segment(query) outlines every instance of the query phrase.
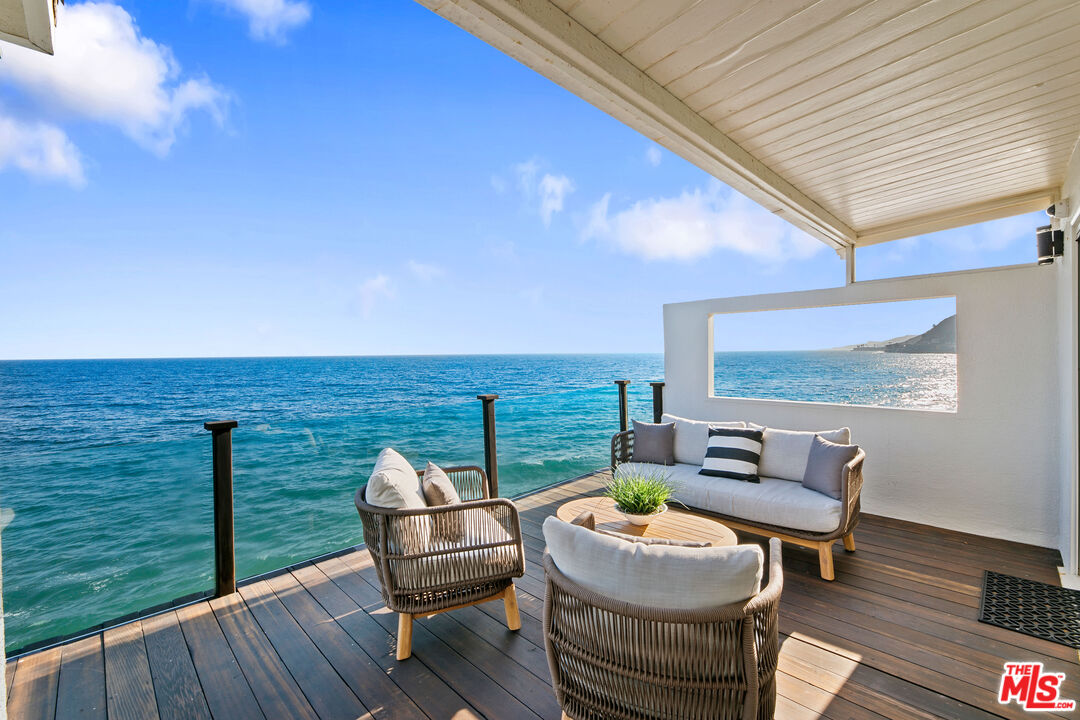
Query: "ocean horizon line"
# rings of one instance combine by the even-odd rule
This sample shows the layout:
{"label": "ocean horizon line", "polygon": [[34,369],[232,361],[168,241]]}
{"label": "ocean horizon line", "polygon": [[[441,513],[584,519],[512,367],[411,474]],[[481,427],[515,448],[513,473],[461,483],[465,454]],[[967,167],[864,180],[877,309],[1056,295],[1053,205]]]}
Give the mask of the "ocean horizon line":
{"label": "ocean horizon line", "polygon": [[[437,353],[367,354],[341,354],[286,355],[156,356],[44,357],[12,358],[0,358],[0,363],[39,362],[165,361],[180,360],[221,360],[350,359],[436,358],[519,357],[568,357],[595,356],[599,357],[636,356],[663,356],[663,351],[623,351],[619,352],[575,351],[571,352]],[[823,348],[716,349],[713,354],[728,353],[788,353],[811,352],[848,352],[847,348],[828,347]]]}

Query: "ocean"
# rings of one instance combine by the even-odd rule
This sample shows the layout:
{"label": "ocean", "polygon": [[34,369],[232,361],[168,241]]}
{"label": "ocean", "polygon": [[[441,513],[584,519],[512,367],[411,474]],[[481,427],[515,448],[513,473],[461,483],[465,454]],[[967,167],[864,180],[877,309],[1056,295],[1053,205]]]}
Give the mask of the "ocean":
{"label": "ocean", "polygon": [[[7,651],[212,587],[213,555],[210,436],[201,426],[207,420],[238,420],[233,436],[236,557],[238,577],[250,576],[362,542],[362,531],[351,500],[382,447],[393,446],[419,467],[429,459],[441,465],[483,464],[481,405],[476,394],[496,393],[500,495],[513,496],[608,465],[610,436],[618,429],[617,379],[629,379],[631,416],[651,420],[651,381],[663,379],[663,357],[653,354],[28,361],[0,361],[0,518],[3,522],[3,592]],[[956,356],[829,352],[717,353],[716,394],[955,410]]]}

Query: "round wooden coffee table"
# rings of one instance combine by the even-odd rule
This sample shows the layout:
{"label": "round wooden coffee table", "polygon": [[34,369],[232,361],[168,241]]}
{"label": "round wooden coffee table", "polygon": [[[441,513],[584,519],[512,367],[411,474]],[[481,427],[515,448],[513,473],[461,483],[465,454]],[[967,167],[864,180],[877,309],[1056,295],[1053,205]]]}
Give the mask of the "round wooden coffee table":
{"label": "round wooden coffee table", "polygon": [[730,546],[738,543],[735,533],[720,522],[679,508],[669,504],[668,510],[645,527],[631,524],[616,510],[614,500],[605,496],[574,499],[560,506],[556,513],[559,518],[570,523],[583,512],[588,511],[594,514],[597,528],[635,536],[690,541],[705,541],[714,546]]}

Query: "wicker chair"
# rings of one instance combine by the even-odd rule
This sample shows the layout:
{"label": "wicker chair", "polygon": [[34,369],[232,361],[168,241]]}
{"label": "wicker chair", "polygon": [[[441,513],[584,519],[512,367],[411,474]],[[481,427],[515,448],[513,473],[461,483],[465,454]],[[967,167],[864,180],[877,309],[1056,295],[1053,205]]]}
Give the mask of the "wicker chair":
{"label": "wicker chair", "polygon": [[362,522],[364,539],[373,560],[387,607],[398,614],[397,659],[403,660],[411,656],[412,620],[497,599],[503,599],[508,628],[517,631],[521,626],[513,578],[524,575],[524,555],[517,507],[509,500],[491,497],[487,475],[479,467],[457,467],[444,469],[462,500],[461,504],[414,509],[394,509],[370,505],[365,500],[367,484],[357,490],[354,501]]}
{"label": "wicker chair", "polygon": [[780,540],[770,539],[769,575],[765,589],[746,601],[703,610],[674,610],[635,605],[589,591],[562,574],[550,556],[545,553],[546,596],[544,614],[545,643],[553,685],[565,719],[677,720],[767,720],[773,718],[776,702],[775,676],[779,650],[777,615],[783,582]]}

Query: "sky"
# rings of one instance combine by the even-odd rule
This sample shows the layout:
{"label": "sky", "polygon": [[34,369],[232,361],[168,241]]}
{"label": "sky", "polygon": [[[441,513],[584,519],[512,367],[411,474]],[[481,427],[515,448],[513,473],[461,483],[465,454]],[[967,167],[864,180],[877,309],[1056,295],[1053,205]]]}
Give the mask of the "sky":
{"label": "sky", "polygon": [[[60,9],[53,58],[0,44],[0,359],[36,358],[615,352],[661,352],[663,303],[842,285],[845,265],[836,253],[587,103],[410,0],[225,0],[70,2]],[[1034,215],[859,250],[859,279],[1034,261]],[[797,325],[744,326],[745,347],[782,349]],[[823,328],[819,346],[840,345]]]}

